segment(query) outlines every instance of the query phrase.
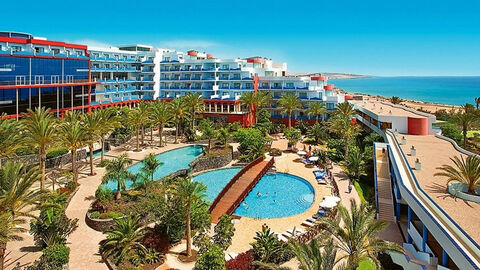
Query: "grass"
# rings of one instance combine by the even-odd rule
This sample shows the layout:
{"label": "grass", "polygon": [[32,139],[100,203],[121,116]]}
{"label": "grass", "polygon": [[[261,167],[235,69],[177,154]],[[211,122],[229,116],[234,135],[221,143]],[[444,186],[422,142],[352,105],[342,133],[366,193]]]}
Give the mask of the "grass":
{"label": "grass", "polygon": [[364,191],[362,186],[365,186],[363,185],[357,181],[354,181],[354,186],[359,196],[362,203],[365,203],[366,201],[364,195]]}
{"label": "grass", "polygon": [[360,261],[359,266],[358,265],[357,270],[375,270],[377,269],[373,262],[369,259],[365,259],[365,260]]}

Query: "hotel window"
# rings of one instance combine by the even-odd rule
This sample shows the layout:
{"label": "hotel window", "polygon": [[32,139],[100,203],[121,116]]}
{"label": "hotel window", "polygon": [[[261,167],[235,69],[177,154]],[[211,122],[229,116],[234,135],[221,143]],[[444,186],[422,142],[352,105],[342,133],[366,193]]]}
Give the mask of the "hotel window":
{"label": "hotel window", "polygon": [[269,84],[267,83],[262,83],[262,88],[268,88],[269,86]]}
{"label": "hotel window", "polygon": [[119,58],[119,55],[115,55],[114,57],[118,62]]}
{"label": "hotel window", "polygon": [[17,52],[22,51],[22,47],[20,46],[11,46],[12,50],[15,52]]}
{"label": "hotel window", "polygon": [[241,84],[239,83],[234,83],[234,88],[239,89],[240,89]]}
{"label": "hotel window", "polygon": [[109,57],[109,55],[108,54],[104,54],[104,56],[107,60]]}
{"label": "hotel window", "polygon": [[60,49],[54,48],[52,48],[51,51],[52,51],[54,55],[60,54]]}
{"label": "hotel window", "polygon": [[222,88],[229,88],[229,84],[227,83],[223,83],[221,84]]}
{"label": "hotel window", "polygon": [[170,61],[170,57],[165,57],[164,60],[165,61],[169,62]]}
{"label": "hotel window", "polygon": [[228,79],[228,74],[222,74],[221,77],[223,79]]}
{"label": "hotel window", "polygon": [[286,83],[286,87],[289,88],[294,88],[294,84],[292,83]]}
{"label": "hotel window", "polygon": [[252,84],[250,83],[246,83],[246,87],[247,89],[252,88]]}
{"label": "hotel window", "polygon": [[[38,53],[43,53],[44,52],[44,48],[42,47],[35,47],[35,52]],[[1,45],[0,48],[1,50]]]}
{"label": "hotel window", "polygon": [[222,69],[228,69],[229,68],[228,65],[222,65]]}
{"label": "hotel window", "polygon": [[195,65],[195,69],[201,69],[201,65]]}
{"label": "hotel window", "polygon": [[274,88],[277,89],[281,88],[281,87],[280,83],[274,83]]}
{"label": "hotel window", "polygon": [[126,60],[127,60],[128,57],[127,56],[123,56],[123,59]]}

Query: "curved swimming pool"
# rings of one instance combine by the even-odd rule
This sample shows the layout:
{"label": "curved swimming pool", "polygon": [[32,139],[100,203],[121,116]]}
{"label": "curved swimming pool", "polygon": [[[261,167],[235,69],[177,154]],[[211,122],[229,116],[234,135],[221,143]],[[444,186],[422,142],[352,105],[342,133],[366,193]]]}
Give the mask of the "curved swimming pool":
{"label": "curved swimming pool", "polygon": [[[175,149],[156,155],[156,159],[163,163],[162,165],[158,167],[154,174],[154,179],[157,180],[174,172],[183,169],[188,169],[190,163],[197,157],[202,154],[203,150],[202,146],[198,145],[193,145]],[[139,173],[141,167],[143,167],[142,162],[137,162],[126,170],[136,175]],[[101,187],[108,188],[114,192],[116,191],[117,187],[116,181],[109,181]],[[126,188],[129,189],[131,188],[133,183],[131,180],[126,180]]]}
{"label": "curved swimming pool", "polygon": [[[302,213],[311,207],[314,201],[314,190],[311,184],[303,178],[284,173],[277,173],[264,175],[257,184],[247,196],[234,213],[236,215],[257,218],[275,218],[291,216]],[[196,181],[203,182],[207,187],[207,200],[212,202],[222,189],[241,168],[227,168],[205,172],[192,178]]]}

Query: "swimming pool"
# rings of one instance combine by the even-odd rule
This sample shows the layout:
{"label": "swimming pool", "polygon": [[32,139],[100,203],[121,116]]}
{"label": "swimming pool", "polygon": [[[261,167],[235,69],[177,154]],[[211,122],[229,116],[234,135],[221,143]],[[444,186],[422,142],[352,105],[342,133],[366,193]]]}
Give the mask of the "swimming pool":
{"label": "swimming pool", "polygon": [[[247,196],[234,213],[236,215],[257,218],[276,218],[290,216],[302,213],[312,206],[314,199],[314,188],[304,179],[290,174],[282,173],[264,175],[257,184]],[[207,200],[211,202],[215,199],[222,189],[241,168],[227,168],[205,172],[194,177],[193,180],[203,182],[207,187]]]}
{"label": "swimming pool", "polygon": [[217,196],[223,188],[242,168],[240,167],[234,167],[232,168],[219,169],[206,172],[199,174],[193,178],[193,180],[204,183],[207,187],[206,196],[206,200],[210,202],[210,203],[214,201]]}
{"label": "swimming pool", "polygon": [[[203,152],[203,146],[197,145],[190,146],[179,148],[172,150],[156,155],[156,159],[163,163],[162,165],[158,167],[154,174],[154,179],[159,179],[181,169],[188,169],[191,162]],[[140,169],[143,165],[142,162],[139,162],[126,169],[130,172],[136,175],[139,173]],[[116,181],[110,181],[103,185],[103,188],[108,188],[115,192],[117,188],[117,184]],[[131,188],[133,182],[127,179],[126,184],[127,189]]]}

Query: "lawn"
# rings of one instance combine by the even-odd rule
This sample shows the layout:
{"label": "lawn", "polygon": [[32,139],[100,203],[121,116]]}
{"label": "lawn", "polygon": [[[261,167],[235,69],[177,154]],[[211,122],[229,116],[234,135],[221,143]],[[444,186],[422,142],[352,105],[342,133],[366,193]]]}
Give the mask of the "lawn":
{"label": "lawn", "polygon": [[374,263],[369,259],[365,259],[360,262],[358,268],[357,266],[357,270],[375,270],[377,269]]}

